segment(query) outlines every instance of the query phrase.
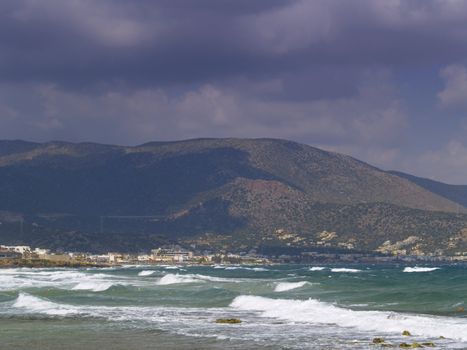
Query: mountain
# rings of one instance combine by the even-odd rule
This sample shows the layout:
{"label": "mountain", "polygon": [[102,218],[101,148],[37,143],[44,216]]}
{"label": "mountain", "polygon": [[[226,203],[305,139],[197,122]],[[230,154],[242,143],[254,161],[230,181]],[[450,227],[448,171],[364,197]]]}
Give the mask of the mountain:
{"label": "mountain", "polygon": [[241,250],[257,247],[297,247],[305,250],[319,245],[331,248],[353,247],[357,249],[376,249],[387,240],[399,241],[411,236],[418,237],[409,249],[426,250],[448,247],[451,237],[457,243],[449,249],[461,249],[463,229],[467,227],[467,218],[455,202],[398,175],[386,172],[347,156],[284,140],[268,139],[196,139],[176,142],[156,142],[130,147],[88,143],[0,141],[0,239],[8,243],[24,243],[76,250],[138,250],[173,241],[218,249]]}
{"label": "mountain", "polygon": [[454,202],[459,204],[464,207],[467,207],[467,185],[455,185],[447,184],[425,178],[418,177],[408,174],[396,171],[392,171],[391,173],[402,178],[404,178],[429,191],[436,194],[448,199]]}

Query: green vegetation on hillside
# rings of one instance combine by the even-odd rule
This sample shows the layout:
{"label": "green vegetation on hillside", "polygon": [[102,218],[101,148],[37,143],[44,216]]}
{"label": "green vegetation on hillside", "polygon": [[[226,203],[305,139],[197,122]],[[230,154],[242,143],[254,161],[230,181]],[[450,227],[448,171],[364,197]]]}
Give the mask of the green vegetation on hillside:
{"label": "green vegetation on hillside", "polygon": [[41,144],[12,141],[0,141],[0,235],[2,243],[16,244],[25,243],[65,250],[120,250],[135,251],[176,241],[236,250],[257,247],[296,247],[307,249],[319,246],[353,249],[395,249],[402,246],[410,252],[429,252],[439,248],[451,252],[463,251],[465,242],[462,234],[467,227],[465,208],[406,179],[380,170],[350,157],[283,140],[263,139],[200,139],[175,142],[151,143],[133,147],[58,142]]}

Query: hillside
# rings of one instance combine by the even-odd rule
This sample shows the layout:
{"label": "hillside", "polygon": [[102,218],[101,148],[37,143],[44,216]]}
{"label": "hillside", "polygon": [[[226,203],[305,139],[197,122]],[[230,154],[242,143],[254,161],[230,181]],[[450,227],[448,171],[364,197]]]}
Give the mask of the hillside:
{"label": "hillside", "polygon": [[[466,215],[457,215],[459,204],[397,175],[385,172],[347,156],[288,141],[268,139],[199,139],[175,142],[159,142],[130,147],[83,143],[79,144],[55,142],[41,144],[18,141],[0,141],[0,237],[7,243],[33,243],[67,249],[94,250],[117,249],[136,250],[170,241],[189,242],[218,248],[245,249],[261,245],[313,247],[322,231],[335,231],[337,236],[327,242],[327,246],[349,245],[359,249],[375,249],[388,239],[399,240],[411,235],[423,237],[426,250],[447,245],[446,239],[457,236],[467,225]],[[294,241],[288,241],[287,232]]]}
{"label": "hillside", "polygon": [[408,174],[400,172],[393,171],[391,173],[400,177],[404,178],[429,191],[436,194],[448,199],[459,204],[464,207],[467,207],[467,185],[453,185],[440,182],[432,180],[425,178],[418,177]]}

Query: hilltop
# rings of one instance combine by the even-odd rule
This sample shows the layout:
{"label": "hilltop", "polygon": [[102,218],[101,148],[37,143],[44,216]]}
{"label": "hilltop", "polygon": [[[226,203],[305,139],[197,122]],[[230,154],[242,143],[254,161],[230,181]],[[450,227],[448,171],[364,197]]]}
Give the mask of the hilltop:
{"label": "hilltop", "polygon": [[[386,172],[348,156],[289,141],[272,139],[198,139],[174,142],[156,142],[130,147],[89,143],[0,141],[0,236],[7,243],[45,244],[54,248],[90,250],[104,250],[108,248],[138,250],[153,244],[175,241],[228,249],[249,249],[253,247],[311,247],[318,244],[330,247],[352,247],[360,249],[376,249],[387,240],[399,241],[413,235],[419,238],[408,248],[428,251],[434,249],[460,249],[464,243],[462,233],[467,226],[466,208],[453,198],[396,174]],[[328,237],[324,231],[335,233]]]}

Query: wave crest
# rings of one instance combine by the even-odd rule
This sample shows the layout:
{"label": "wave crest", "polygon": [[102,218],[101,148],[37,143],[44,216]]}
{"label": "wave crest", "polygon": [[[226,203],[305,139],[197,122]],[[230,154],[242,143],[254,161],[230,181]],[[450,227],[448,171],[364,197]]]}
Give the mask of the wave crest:
{"label": "wave crest", "polygon": [[362,270],[350,268],[333,268],[332,267],[331,272],[339,273],[337,272],[350,273],[354,273],[361,272]]}
{"label": "wave crest", "polygon": [[144,270],[140,272],[139,271],[138,276],[149,276],[155,273],[155,271],[153,270]]}
{"label": "wave crest", "polygon": [[318,267],[312,267],[308,270],[313,271],[321,271],[326,269],[325,267],[321,267],[317,266]]}
{"label": "wave crest", "polygon": [[410,273],[415,272],[429,272],[441,269],[438,267],[405,267],[403,271],[404,272]]}
{"label": "wave crest", "polygon": [[277,284],[274,290],[276,292],[282,292],[291,290],[303,287],[304,286],[309,283],[306,281],[301,281],[299,282],[281,282]]}
{"label": "wave crest", "polygon": [[86,282],[81,282],[76,285],[71,289],[74,290],[88,290],[92,291],[97,292],[105,291],[112,287],[114,284],[110,282],[104,282],[88,281]]}
{"label": "wave crest", "polygon": [[437,337],[441,335],[454,339],[466,341],[467,337],[466,329],[467,325],[467,319],[445,317],[408,315],[391,312],[377,311],[355,311],[312,299],[306,300],[273,299],[264,297],[243,295],[235,298],[229,306],[240,310],[261,312],[261,317],[276,318],[293,322],[300,322],[318,324],[335,324],[342,327],[355,328],[362,331],[371,331],[400,334],[403,330],[408,329],[416,336]]}
{"label": "wave crest", "polygon": [[79,313],[78,309],[71,306],[58,304],[42,298],[36,297],[26,293],[20,293],[14,303],[12,307],[23,309],[29,312],[40,313],[57,316],[62,316]]}

